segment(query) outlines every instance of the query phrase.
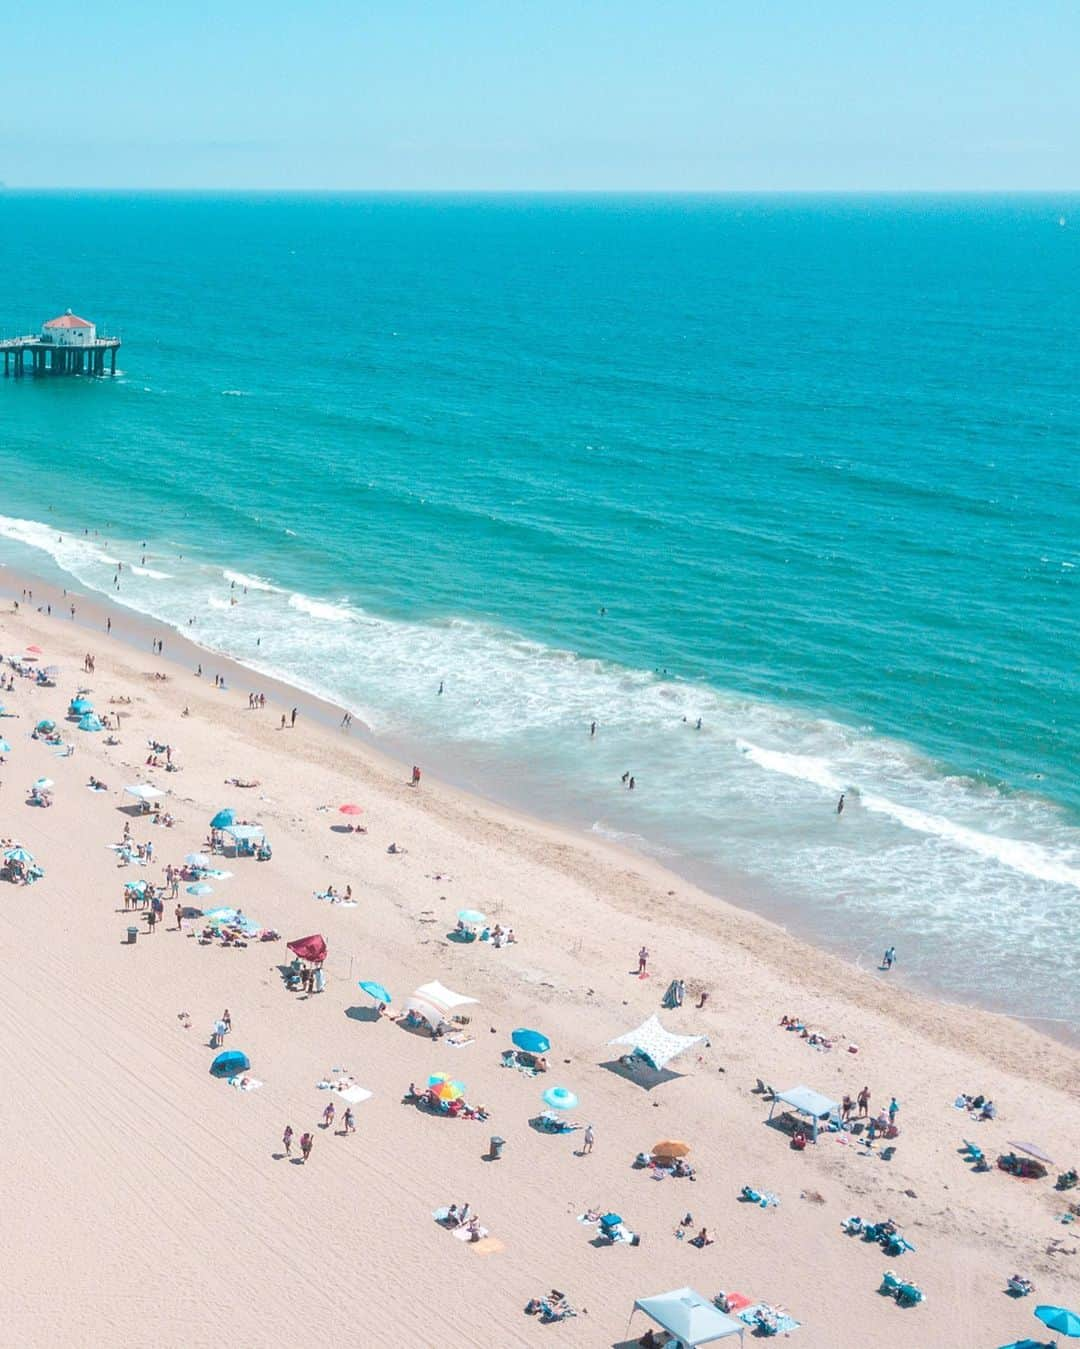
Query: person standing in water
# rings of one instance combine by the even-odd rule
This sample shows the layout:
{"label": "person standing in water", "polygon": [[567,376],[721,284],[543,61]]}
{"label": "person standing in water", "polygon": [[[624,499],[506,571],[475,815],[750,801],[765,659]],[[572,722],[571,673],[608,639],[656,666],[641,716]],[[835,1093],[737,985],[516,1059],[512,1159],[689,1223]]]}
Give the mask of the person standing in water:
{"label": "person standing in water", "polygon": [[590,737],[595,737],[597,729],[597,724],[595,720],[591,722],[590,731]]}
{"label": "person standing in water", "polygon": [[890,970],[895,962],[896,955],[894,946],[890,946],[885,952],[882,959],[882,969],[887,971]]}
{"label": "person standing in water", "polygon": [[842,814],[844,809],[846,793],[842,792],[838,800],[836,808],[836,812],[838,816]]}

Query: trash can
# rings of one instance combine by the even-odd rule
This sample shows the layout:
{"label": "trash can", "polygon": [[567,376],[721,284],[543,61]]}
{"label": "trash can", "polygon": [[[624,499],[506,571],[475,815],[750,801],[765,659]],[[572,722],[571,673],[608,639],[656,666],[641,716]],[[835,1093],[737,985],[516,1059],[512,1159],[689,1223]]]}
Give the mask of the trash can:
{"label": "trash can", "polygon": [[135,944],[138,936],[139,930],[137,926],[127,926],[127,940],[128,944]]}
{"label": "trash can", "polygon": [[503,1149],[505,1145],[505,1141],[502,1137],[496,1136],[491,1136],[489,1144],[489,1156],[493,1159],[497,1159],[501,1158]]}

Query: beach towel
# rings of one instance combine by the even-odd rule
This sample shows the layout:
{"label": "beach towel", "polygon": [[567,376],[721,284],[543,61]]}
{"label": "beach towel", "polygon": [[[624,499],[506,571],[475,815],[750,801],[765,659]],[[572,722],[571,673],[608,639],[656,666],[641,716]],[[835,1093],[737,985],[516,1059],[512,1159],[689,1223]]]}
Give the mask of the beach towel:
{"label": "beach towel", "polygon": [[754,1327],[757,1323],[757,1317],[762,1314],[770,1316],[775,1319],[778,1334],[786,1334],[798,1328],[800,1323],[785,1313],[778,1312],[764,1303],[759,1302],[739,1313],[739,1319],[749,1326]]}
{"label": "beach towel", "polygon": [[443,1045],[448,1047],[457,1048],[467,1047],[475,1042],[474,1038],[466,1038],[451,1036],[447,1036],[442,1041]]}
{"label": "beach towel", "polygon": [[372,1097],[373,1093],[359,1086],[336,1087],[334,1089],[341,1098],[350,1103],[359,1103]]}
{"label": "beach towel", "polygon": [[499,1239],[491,1237],[484,1237],[469,1244],[469,1249],[475,1254],[484,1256],[505,1251],[505,1245]]}
{"label": "beach towel", "polygon": [[260,1088],[265,1084],[260,1080],[248,1077],[245,1082],[239,1077],[232,1077],[228,1079],[228,1085],[242,1091],[252,1091]]}
{"label": "beach towel", "polygon": [[[471,1244],[472,1236],[467,1226],[464,1226],[453,1229],[451,1233],[454,1238],[460,1241]],[[476,1245],[489,1236],[488,1230],[482,1226],[478,1229],[479,1235]]]}

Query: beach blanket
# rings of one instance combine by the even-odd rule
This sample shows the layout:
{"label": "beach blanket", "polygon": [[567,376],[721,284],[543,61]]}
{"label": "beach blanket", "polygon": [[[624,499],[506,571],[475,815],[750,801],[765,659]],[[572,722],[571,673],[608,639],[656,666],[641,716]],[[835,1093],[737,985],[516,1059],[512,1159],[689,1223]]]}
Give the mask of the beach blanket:
{"label": "beach blanket", "polygon": [[777,1333],[786,1334],[798,1328],[800,1323],[788,1315],[777,1311],[767,1304],[759,1302],[739,1313],[739,1317],[747,1326],[756,1327],[758,1315],[765,1315],[775,1322]]}
{"label": "beach blanket", "polygon": [[246,1080],[238,1076],[228,1078],[228,1085],[242,1091],[252,1091],[260,1088],[265,1084],[260,1080],[248,1077]]}
{"label": "beach blanket", "polygon": [[[472,1243],[472,1235],[466,1225],[452,1230],[451,1235],[456,1239],[464,1243]],[[477,1229],[479,1233],[477,1240],[477,1244],[489,1236],[488,1229],[482,1226]]]}
{"label": "beach blanket", "polygon": [[313,898],[318,901],[323,902],[327,902],[342,907],[357,907],[357,901],[351,899],[347,900],[338,895],[331,896],[328,892],[313,892]]}
{"label": "beach blanket", "polygon": [[473,1253],[484,1256],[505,1251],[505,1245],[499,1239],[487,1236],[469,1244],[469,1248]]}
{"label": "beach blanket", "polygon": [[443,1045],[448,1047],[457,1048],[467,1047],[475,1042],[474,1038],[464,1038],[460,1036],[447,1036],[442,1041]]}
{"label": "beach blanket", "polygon": [[214,869],[210,868],[202,871],[201,874],[203,877],[221,880],[232,878],[233,873],[226,870]]}
{"label": "beach blanket", "polygon": [[342,1088],[338,1087],[334,1089],[341,1098],[350,1103],[359,1103],[371,1098],[373,1094],[372,1092],[356,1085]]}

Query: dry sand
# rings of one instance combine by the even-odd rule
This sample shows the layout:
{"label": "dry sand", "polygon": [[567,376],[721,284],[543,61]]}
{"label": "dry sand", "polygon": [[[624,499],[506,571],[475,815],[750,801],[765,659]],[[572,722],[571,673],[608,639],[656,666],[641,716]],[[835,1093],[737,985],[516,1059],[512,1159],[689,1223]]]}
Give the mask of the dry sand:
{"label": "dry sand", "polygon": [[[801,1324],[792,1339],[806,1349],[877,1345],[981,1349],[1036,1333],[1035,1301],[1080,1304],[1080,1232],[1055,1220],[1068,1206],[1052,1184],[972,1172],[957,1153],[966,1135],[995,1157],[1009,1138],[1037,1140],[1063,1168],[1080,1160],[1080,1074],[1076,1052],[1006,1018],[939,1004],[905,991],[900,975],[868,976],[636,857],[489,805],[427,778],[413,791],[403,766],[302,714],[296,730],[279,731],[280,705],[248,711],[248,688],[293,697],[254,674],[222,693],[176,664],[23,608],[0,618],[0,652],[38,643],[63,672],[54,690],[17,678],[0,731],[13,745],[0,774],[0,833],[29,847],[48,872],[33,888],[0,885],[6,975],[0,987],[6,1248],[0,1307],[3,1342],[24,1345],[269,1346],[311,1335],[335,1344],[616,1345],[624,1341],[633,1298],[689,1283],[710,1298],[721,1287],[784,1306]],[[223,951],[176,932],[169,901],[164,927],[127,946],[122,871],[112,850],[127,818],[123,784],[148,778],[168,790],[173,830],[133,821],[135,839],[156,845],[151,878],[205,842],[210,814],[226,803],[265,823],[275,852],[269,864],[239,859],[207,903],[234,904],[287,939],[321,931],[329,943],[326,992],[306,999],[283,988],[284,942]],[[875,1108],[898,1096],[902,1131],[890,1162],[829,1137],[796,1154],[754,1090],[758,1077],[781,1088],[803,1083],[838,1097],[869,1084]],[[648,1091],[610,1071],[606,1041],[656,1011],[670,977],[710,992],[707,1009],[660,1013],[670,1030],[708,1035],[709,1045],[675,1062],[681,1075]],[[361,977],[385,982],[399,1002],[432,977],[475,997],[468,1047],[452,1049],[393,1025],[356,1018]],[[61,722],[77,753],[62,760],[28,734],[40,716],[62,719],[70,695],[85,682],[98,709],[129,695],[118,747]],[[400,1102],[404,1087],[434,1071],[451,1071],[492,1114],[488,1124],[435,1118]],[[573,1088],[598,1139],[592,1156],[576,1156],[582,1135],[544,1136],[529,1127],[546,1084]],[[262,1090],[243,1094],[208,1076],[210,1026],[226,1005]],[[315,1128],[328,1096],[314,1084],[339,1065],[372,1091],[349,1138]],[[631,1167],[635,1154],[670,1135],[691,1141],[699,1180],[657,1180]],[[514,1027],[538,1026],[552,1038],[551,1073],[536,1081],[499,1066]],[[505,1249],[481,1255],[432,1223],[432,1209],[466,1199]],[[895,1261],[839,1230],[848,1214],[895,1219],[918,1250]],[[448,941],[458,907],[479,907],[520,937],[505,949]],[[590,1206],[622,1213],[641,1246],[598,1249],[575,1216]],[[557,1286],[587,1315],[547,1328],[523,1314],[525,1302]],[[887,1267],[922,1286],[927,1302],[906,1311],[876,1291]],[[959,1090],[989,1094],[1000,1108],[997,1122],[973,1124],[951,1104]],[[285,1124],[317,1135],[306,1167],[279,1157]],[[840,1040],[824,1053],[777,1026],[786,1012]],[[149,736],[175,747],[181,773],[143,769]],[[717,1237],[701,1251],[673,1235],[686,1212]],[[56,779],[54,807],[27,806],[25,788],[41,774]],[[360,801],[367,834],[340,833],[338,803]],[[737,1201],[744,1183],[778,1193],[781,1206],[767,1211]],[[332,907],[311,897],[328,884],[353,887],[357,908]],[[1002,1290],[1014,1270],[1036,1280],[1037,1297],[1014,1303]],[[653,952],[648,980],[633,976],[642,943]],[[483,1160],[493,1133],[508,1140],[502,1160]],[[232,775],[260,779],[255,791],[225,786]],[[94,676],[80,675],[85,650],[98,657]],[[86,789],[91,772],[109,784],[105,794]]]}

